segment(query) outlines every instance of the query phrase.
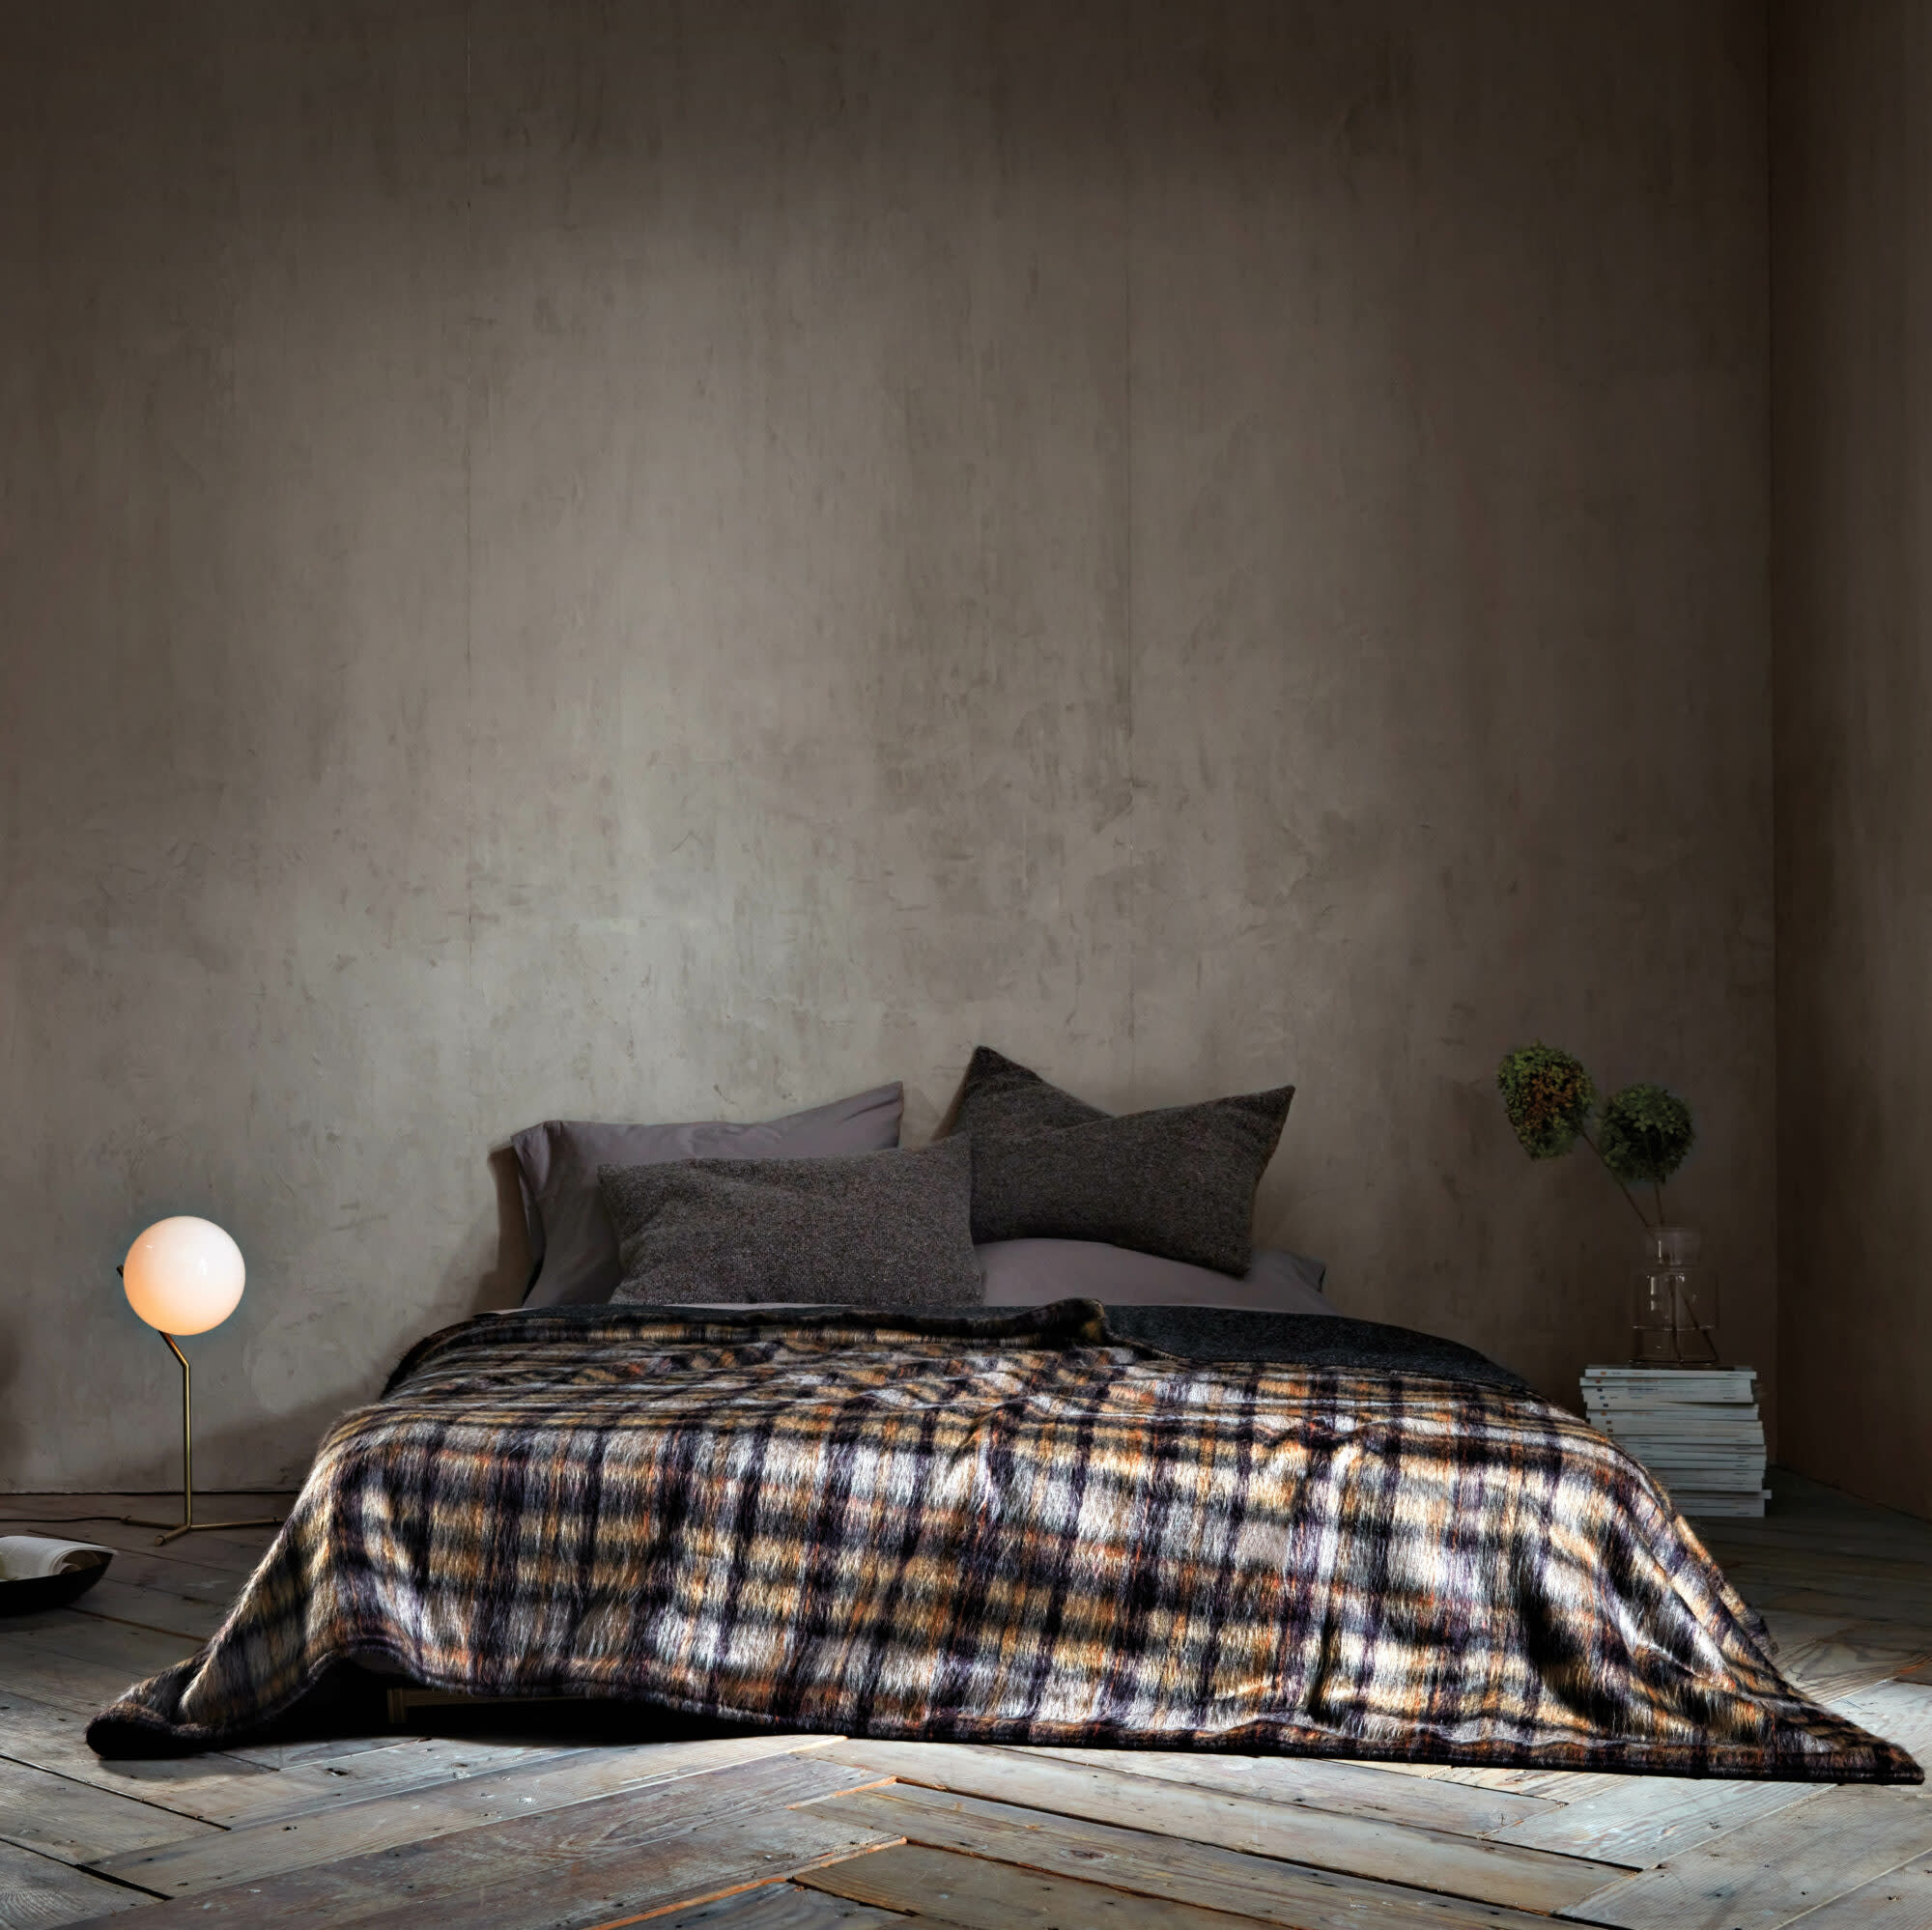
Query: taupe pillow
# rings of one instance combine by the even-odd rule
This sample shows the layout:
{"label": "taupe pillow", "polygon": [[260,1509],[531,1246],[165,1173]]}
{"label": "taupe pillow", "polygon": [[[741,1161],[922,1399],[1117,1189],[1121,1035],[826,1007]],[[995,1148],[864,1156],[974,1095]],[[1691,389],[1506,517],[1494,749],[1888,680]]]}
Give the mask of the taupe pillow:
{"label": "taupe pillow", "polygon": [[952,1132],[973,1144],[973,1236],[981,1243],[1029,1238],[1063,1238],[1104,1242],[1239,1276],[1250,1265],[1254,1192],[1277,1144],[1293,1093],[1293,1087],[1118,1117],[1108,1116],[983,1045],[974,1052],[954,1112]]}
{"label": "taupe pillow", "polygon": [[967,1141],[950,1140],[917,1151],[891,1150],[840,1158],[766,1160],[702,1159],[631,1168],[600,1167],[599,1186],[617,1237],[622,1274],[612,1303],[814,1302],[914,1308],[980,1301],[981,1284],[970,1235],[972,1155]]}
{"label": "taupe pillow", "polygon": [[533,1264],[526,1306],[607,1302],[620,1276],[616,1239],[598,1190],[598,1167],[607,1164],[628,1167],[710,1156],[748,1159],[846,1156],[897,1147],[903,1089],[895,1083],[796,1114],[761,1123],[704,1122],[632,1124],[550,1121],[515,1134],[511,1142],[518,1165]]}

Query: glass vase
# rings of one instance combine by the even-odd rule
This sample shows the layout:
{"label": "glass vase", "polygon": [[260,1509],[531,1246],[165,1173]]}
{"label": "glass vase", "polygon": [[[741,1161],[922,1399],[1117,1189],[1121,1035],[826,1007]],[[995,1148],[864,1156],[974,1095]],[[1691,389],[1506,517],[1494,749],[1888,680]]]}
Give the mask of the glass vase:
{"label": "glass vase", "polygon": [[1719,1362],[1718,1340],[1719,1307],[1716,1275],[1701,1263],[1701,1237],[1696,1232],[1683,1227],[1660,1226],[1645,1229],[1643,1261],[1633,1275],[1632,1315],[1632,1362],[1643,1366],[1713,1366]]}

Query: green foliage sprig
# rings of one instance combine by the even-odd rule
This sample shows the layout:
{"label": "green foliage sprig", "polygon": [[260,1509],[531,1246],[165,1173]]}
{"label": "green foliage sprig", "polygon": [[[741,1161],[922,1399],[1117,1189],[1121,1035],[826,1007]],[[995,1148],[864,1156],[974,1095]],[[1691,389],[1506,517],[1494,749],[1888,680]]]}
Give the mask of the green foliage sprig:
{"label": "green foliage sprig", "polygon": [[1605,1106],[1598,1127],[1598,1146],[1606,1166],[1623,1184],[1648,1183],[1659,1188],[1679,1169],[1695,1142],[1695,1129],[1688,1103],[1659,1084],[1638,1082],[1619,1091]]}
{"label": "green foliage sprig", "polygon": [[1648,1183],[1656,1204],[1657,1225],[1665,1223],[1663,1185],[1680,1168],[1696,1140],[1690,1105],[1661,1085],[1645,1082],[1629,1085],[1603,1101],[1594,1137],[1589,1125],[1599,1093],[1585,1067],[1572,1054],[1538,1042],[1506,1054],[1497,1067],[1497,1083],[1509,1121],[1527,1155],[1538,1160],[1567,1155],[1579,1141],[1592,1149],[1643,1225],[1651,1226],[1631,1188]]}
{"label": "green foliage sprig", "polygon": [[1511,1123],[1529,1157],[1543,1159],[1566,1155],[1584,1132],[1597,1096],[1594,1084],[1580,1062],[1566,1052],[1538,1043],[1506,1054],[1498,1067],[1497,1081]]}

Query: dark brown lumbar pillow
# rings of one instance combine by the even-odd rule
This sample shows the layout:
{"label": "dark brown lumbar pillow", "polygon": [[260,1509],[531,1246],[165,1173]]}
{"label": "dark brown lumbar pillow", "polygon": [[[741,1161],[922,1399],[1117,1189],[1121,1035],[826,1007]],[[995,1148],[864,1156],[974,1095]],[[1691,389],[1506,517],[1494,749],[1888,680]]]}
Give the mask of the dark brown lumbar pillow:
{"label": "dark brown lumbar pillow", "polygon": [[1278,1141],[1293,1094],[1293,1087],[1118,1117],[1106,1115],[983,1045],[975,1050],[956,1107],[952,1133],[972,1140],[972,1232],[980,1243],[1037,1237],[1101,1241],[1239,1276],[1250,1266],[1254,1193]]}
{"label": "dark brown lumbar pillow", "polygon": [[980,1301],[982,1287],[970,1235],[971,1148],[961,1139],[912,1151],[893,1150],[820,1159],[697,1159],[627,1168],[601,1166],[598,1175],[603,1199],[617,1235],[622,1276],[611,1297],[613,1303],[831,1302],[910,1309]]}

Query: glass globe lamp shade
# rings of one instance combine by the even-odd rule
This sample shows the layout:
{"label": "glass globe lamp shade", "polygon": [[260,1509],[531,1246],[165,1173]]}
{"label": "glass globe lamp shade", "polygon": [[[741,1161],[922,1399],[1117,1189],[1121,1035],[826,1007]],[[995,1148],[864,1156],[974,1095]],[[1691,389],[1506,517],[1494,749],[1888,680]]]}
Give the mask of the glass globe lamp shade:
{"label": "glass globe lamp shade", "polygon": [[135,1239],[123,1266],[126,1296],[139,1319],[165,1334],[180,1336],[205,1332],[225,1320],[242,1298],[245,1278],[244,1263],[238,1245],[226,1232],[208,1220],[180,1215],[154,1224]]}

